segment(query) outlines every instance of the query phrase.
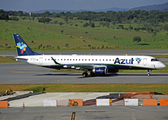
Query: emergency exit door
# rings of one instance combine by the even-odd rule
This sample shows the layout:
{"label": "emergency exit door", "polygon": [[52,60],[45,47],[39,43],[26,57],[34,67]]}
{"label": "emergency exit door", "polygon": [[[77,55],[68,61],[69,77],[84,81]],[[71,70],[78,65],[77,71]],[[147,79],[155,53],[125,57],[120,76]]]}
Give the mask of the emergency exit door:
{"label": "emergency exit door", "polygon": [[146,66],[147,64],[147,58],[143,58],[143,65]]}

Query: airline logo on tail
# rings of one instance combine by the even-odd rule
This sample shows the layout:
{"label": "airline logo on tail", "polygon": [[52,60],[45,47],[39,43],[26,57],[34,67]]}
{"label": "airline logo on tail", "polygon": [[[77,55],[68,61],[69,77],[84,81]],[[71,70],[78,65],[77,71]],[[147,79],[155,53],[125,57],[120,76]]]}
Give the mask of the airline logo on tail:
{"label": "airline logo on tail", "polygon": [[20,49],[21,54],[23,54],[24,51],[26,51],[27,45],[25,44],[22,43],[24,42],[18,42],[16,47]]}

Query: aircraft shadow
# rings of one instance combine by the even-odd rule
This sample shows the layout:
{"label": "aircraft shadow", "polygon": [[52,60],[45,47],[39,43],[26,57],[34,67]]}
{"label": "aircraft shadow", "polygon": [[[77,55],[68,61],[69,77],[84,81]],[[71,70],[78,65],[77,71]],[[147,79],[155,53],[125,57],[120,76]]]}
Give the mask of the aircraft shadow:
{"label": "aircraft shadow", "polygon": [[[108,77],[123,76],[127,76],[125,77],[129,76],[127,77],[136,76],[146,76],[144,77],[148,76],[147,73],[136,73],[138,74],[134,73],[130,74],[132,73],[125,74],[127,73],[121,74],[123,73],[116,74],[118,73],[114,74],[100,75],[92,76],[88,75],[88,77],[82,77],[83,76],[81,74],[77,73],[58,73],[60,74],[54,73],[50,73],[48,74],[37,74],[34,76],[61,76],[59,77],[64,76],[77,76],[75,77],[79,76],[82,76],[80,77],[79,78],[97,77]],[[168,74],[161,74],[157,73],[159,74],[151,74],[151,76],[168,76]]]}
{"label": "aircraft shadow", "polygon": [[60,74],[55,73],[51,73],[47,74],[37,74],[34,76],[82,76],[78,78],[82,78],[95,77],[107,77],[112,76],[116,76],[119,74],[114,74],[100,75],[92,76],[88,75],[87,77],[83,77],[82,74],[74,73],[61,73],[63,74],[59,73]]}

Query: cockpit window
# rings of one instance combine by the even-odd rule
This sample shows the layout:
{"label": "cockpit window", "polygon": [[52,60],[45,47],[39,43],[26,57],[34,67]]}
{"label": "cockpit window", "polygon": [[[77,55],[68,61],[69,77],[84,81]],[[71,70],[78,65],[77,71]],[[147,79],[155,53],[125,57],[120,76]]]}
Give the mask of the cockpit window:
{"label": "cockpit window", "polygon": [[159,61],[156,59],[151,59],[151,61]]}

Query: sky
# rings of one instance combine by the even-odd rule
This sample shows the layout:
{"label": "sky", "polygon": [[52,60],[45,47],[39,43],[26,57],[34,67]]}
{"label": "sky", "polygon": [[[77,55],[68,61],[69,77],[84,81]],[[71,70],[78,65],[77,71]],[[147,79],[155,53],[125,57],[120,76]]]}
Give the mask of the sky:
{"label": "sky", "polygon": [[168,0],[0,0],[0,9],[9,10],[13,10],[20,11],[18,10],[25,11],[29,11],[46,10],[82,10],[80,9],[88,10],[105,9],[116,7],[123,8],[131,8],[143,6],[157,4],[162,4],[168,2]]}

